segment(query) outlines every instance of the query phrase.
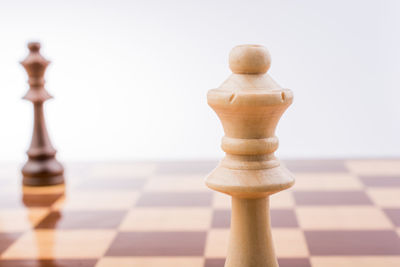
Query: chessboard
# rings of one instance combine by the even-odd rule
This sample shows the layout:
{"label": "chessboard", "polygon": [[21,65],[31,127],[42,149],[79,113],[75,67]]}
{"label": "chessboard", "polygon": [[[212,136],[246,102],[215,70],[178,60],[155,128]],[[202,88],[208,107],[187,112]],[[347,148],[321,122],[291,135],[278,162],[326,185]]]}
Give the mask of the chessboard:
{"label": "chessboard", "polygon": [[[228,196],[210,190],[204,184],[204,177],[216,166],[217,162],[186,162],[96,163],[66,163],[66,185],[47,187],[22,187],[18,164],[2,164],[0,170],[0,266],[24,266],[137,267],[223,267],[228,242],[230,219],[230,200]],[[271,215],[273,239],[280,267],[396,267],[400,266],[400,160],[289,160],[283,162],[296,176],[296,183],[292,189],[280,192],[271,197]]]}

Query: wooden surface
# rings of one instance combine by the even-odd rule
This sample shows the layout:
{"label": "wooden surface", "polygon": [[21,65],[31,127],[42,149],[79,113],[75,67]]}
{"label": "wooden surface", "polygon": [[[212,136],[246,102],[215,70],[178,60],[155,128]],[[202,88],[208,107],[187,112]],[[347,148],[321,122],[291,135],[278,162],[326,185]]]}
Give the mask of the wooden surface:
{"label": "wooden surface", "polygon": [[[218,161],[208,162],[108,163],[82,163],[66,164],[66,187],[22,188],[19,164],[0,164],[0,266],[38,266],[157,267],[161,266],[222,267],[226,256],[230,223],[230,198],[224,194],[212,191],[204,185],[204,178],[216,165]],[[271,196],[272,233],[280,267],[400,267],[400,160],[315,160],[311,161],[283,161],[296,177],[296,186]]]}
{"label": "wooden surface", "polygon": [[293,175],[281,164],[274,154],[278,147],[279,141],[275,134],[275,130],[281,116],[293,101],[293,93],[288,89],[283,89],[266,73],[271,65],[271,56],[265,47],[258,45],[240,45],[233,48],[229,57],[229,64],[233,73],[219,88],[210,90],[207,95],[208,103],[218,116],[223,126],[225,134],[222,140],[222,149],[227,153],[218,165],[206,178],[206,184],[212,189],[232,196],[232,215],[230,239],[225,267],[278,267],[278,263],[275,255],[270,226],[269,203],[269,196],[290,187],[294,184]]}

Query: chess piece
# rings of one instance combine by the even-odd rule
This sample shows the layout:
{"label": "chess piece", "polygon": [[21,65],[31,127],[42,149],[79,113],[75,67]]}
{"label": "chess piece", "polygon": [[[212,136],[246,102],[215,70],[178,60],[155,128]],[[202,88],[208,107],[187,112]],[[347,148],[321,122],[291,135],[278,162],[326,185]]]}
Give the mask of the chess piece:
{"label": "chess piece", "polygon": [[225,267],[278,267],[273,246],[269,213],[269,195],[290,187],[295,183],[292,175],[279,161],[274,155],[274,151],[278,148],[278,139],[275,135],[275,128],[282,114],[292,102],[294,96],[290,90],[281,88],[267,73],[271,63],[270,55],[265,47],[257,45],[241,45],[233,48],[229,57],[229,65],[233,73],[219,88],[210,90],[207,95],[208,103],[216,113],[221,121],[226,135],[222,139],[222,149],[227,153],[217,167],[207,176],[206,181],[207,186],[214,190],[230,195],[232,199],[231,231]]}
{"label": "chess piece", "polygon": [[51,63],[40,54],[40,43],[33,42],[28,44],[30,52],[26,59],[21,63],[27,72],[29,78],[28,82],[30,86],[29,90],[23,98],[32,102],[34,110],[34,123],[32,139],[30,146],[27,152],[28,160],[22,169],[23,181],[23,185],[38,186],[60,184],[64,182],[63,174],[64,170],[62,165],[55,159],[56,151],[52,145],[47,132],[43,109],[43,102],[53,97],[44,89],[44,75],[46,68]]}

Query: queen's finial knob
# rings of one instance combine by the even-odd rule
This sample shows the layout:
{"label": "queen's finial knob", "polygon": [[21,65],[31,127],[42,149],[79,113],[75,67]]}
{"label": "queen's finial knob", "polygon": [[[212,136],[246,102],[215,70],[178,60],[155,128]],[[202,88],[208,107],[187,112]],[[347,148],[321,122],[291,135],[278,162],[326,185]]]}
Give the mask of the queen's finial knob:
{"label": "queen's finial knob", "polygon": [[270,67],[271,63],[271,58],[270,54],[267,49],[263,46],[259,45],[240,45],[233,48],[230,53],[229,58],[229,66],[233,73],[240,74],[262,74],[267,72]]}
{"label": "queen's finial knob", "polygon": [[31,42],[29,43],[28,44],[28,49],[32,52],[38,52],[40,50],[41,46],[42,45],[38,42]]}

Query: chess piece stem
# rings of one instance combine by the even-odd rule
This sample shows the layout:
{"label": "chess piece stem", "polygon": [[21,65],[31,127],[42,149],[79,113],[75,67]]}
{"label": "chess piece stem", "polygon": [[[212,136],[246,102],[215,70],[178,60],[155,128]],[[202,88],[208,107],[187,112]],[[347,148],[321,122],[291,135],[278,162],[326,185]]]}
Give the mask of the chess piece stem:
{"label": "chess piece stem", "polygon": [[228,251],[228,255],[225,266],[235,267],[254,266],[263,266],[276,267],[278,266],[275,255],[272,240],[269,211],[269,198],[244,199],[233,197],[232,198],[231,236]]}
{"label": "chess piece stem", "polygon": [[225,132],[221,147],[227,153],[218,166],[206,177],[206,185],[212,189],[232,196],[232,208],[231,231],[227,259],[224,267],[278,267],[273,246],[269,213],[269,196],[293,185],[294,179],[292,175],[280,162],[274,155],[278,145],[278,139],[275,135],[275,128],[281,116],[294,99],[291,90],[283,89],[267,74],[271,61],[269,53],[264,47],[256,45],[244,45],[233,48],[230,54],[229,63],[233,73],[219,88],[210,90],[207,95],[208,103],[214,110],[220,119]]}
{"label": "chess piece stem", "polygon": [[21,63],[27,72],[29,77],[28,83],[30,87],[24,98],[32,102],[34,111],[34,122],[32,140],[29,148],[27,152],[28,160],[22,168],[23,180],[24,185],[39,186],[59,184],[64,182],[63,174],[64,170],[62,165],[55,159],[56,151],[52,145],[47,131],[43,109],[43,105],[46,100],[52,98],[44,88],[44,74],[46,69],[50,62],[48,61],[39,53],[40,47],[40,43],[29,43],[28,46],[30,52],[26,59]]}

